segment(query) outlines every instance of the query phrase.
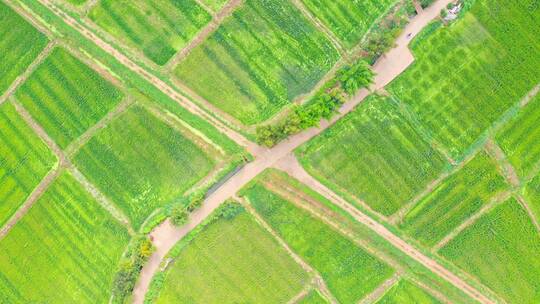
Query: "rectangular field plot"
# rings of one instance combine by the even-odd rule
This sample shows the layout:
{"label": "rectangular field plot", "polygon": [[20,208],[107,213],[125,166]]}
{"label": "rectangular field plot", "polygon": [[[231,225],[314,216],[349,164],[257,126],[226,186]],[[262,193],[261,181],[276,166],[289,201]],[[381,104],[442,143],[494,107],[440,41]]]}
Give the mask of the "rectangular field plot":
{"label": "rectangular field plot", "polygon": [[128,44],[132,47],[140,49],[148,58],[159,65],[163,65],[178,51],[186,45],[211,19],[210,14],[206,11],[194,0],[127,1],[119,0],[101,0],[89,13],[89,18],[114,37]]}
{"label": "rectangular field plot", "polygon": [[525,108],[521,109],[519,114],[507,123],[504,127],[496,136],[496,141],[504,152],[510,162],[516,170],[520,177],[527,177],[530,175],[540,162],[540,127],[539,123],[540,119],[540,95],[537,95],[535,99],[531,101]]}
{"label": "rectangular field plot", "polygon": [[0,228],[11,217],[44,177],[52,168],[56,162],[54,155],[17,113],[14,107],[10,103],[0,104]]}
{"label": "rectangular field plot", "polygon": [[468,218],[508,188],[504,178],[497,170],[495,161],[486,154],[482,152],[477,155],[461,169],[445,179],[435,189],[422,199],[406,214],[400,227],[414,238],[429,246],[434,245]]}
{"label": "rectangular field plot", "polygon": [[540,260],[538,256],[540,249],[540,236],[531,221],[526,211],[519,205],[515,199],[511,199],[492,210],[460,234],[447,245],[441,249],[439,253],[466,271],[475,276],[484,284],[504,299],[507,303],[540,303]]}
{"label": "rectangular field plot", "polygon": [[313,26],[292,4],[285,0],[266,1],[246,0],[244,4],[238,9],[205,41],[191,52],[176,68],[176,75],[186,84],[211,103],[247,125],[258,123],[271,117],[281,108],[299,95],[308,92],[329,70],[338,59],[338,54],[326,37]]}
{"label": "rectangular field plot", "polygon": [[393,274],[394,270],[382,261],[370,254],[350,240],[306,211],[295,206],[290,200],[295,199],[303,200],[303,194],[299,194],[298,198],[285,198],[268,189],[267,187],[274,187],[271,180],[265,179],[264,185],[260,182],[249,185],[242,193],[258,212],[291,248],[295,252],[308,264],[320,273],[330,291],[340,303],[356,303]]}
{"label": "rectangular field plot", "polygon": [[464,17],[447,27],[441,27],[413,43],[413,50],[417,61],[412,66],[389,85],[388,90],[411,108],[417,115],[422,124],[433,131],[435,139],[443,145],[455,159],[462,159],[468,150],[503,113],[522,98],[540,81],[540,55],[540,36],[531,34],[530,29],[540,26],[529,14],[529,10],[521,7],[523,3],[518,2],[478,0]]}
{"label": "rectangular field plot", "polygon": [[312,14],[322,21],[324,25],[328,27],[342,43],[348,49],[350,49],[359,43],[362,38],[367,32],[371,25],[389,9],[389,8],[397,2],[393,0],[370,0],[366,1],[344,0],[337,1],[331,0],[301,0]]}
{"label": "rectangular field plot", "polygon": [[432,180],[438,177],[447,164],[443,157],[425,140],[411,121],[403,114],[395,103],[385,97],[371,96],[359,107],[322,134],[303,146],[297,153],[308,171],[332,188],[338,188],[337,192],[347,192],[366,202],[372,209],[385,215],[391,215],[423,189]]}
{"label": "rectangular field plot", "polygon": [[120,101],[122,94],[111,84],[104,79],[100,75],[63,49],[57,47],[48,58],[40,65],[23,85],[16,91],[16,97],[32,115],[35,120],[41,125],[60,147],[64,148],[102,118]]}
{"label": "rectangular field plot", "polygon": [[112,286],[112,280],[122,253],[129,240],[128,232],[117,222],[68,174],[65,173],[58,178],[29,211],[0,242],[0,293],[5,303],[108,303]]}
{"label": "rectangular field plot", "polygon": [[93,137],[74,157],[74,162],[84,175],[90,180],[107,196],[122,209],[130,219],[133,226],[138,228],[153,211],[180,198],[184,192],[206,176],[213,168],[215,162],[213,158],[187,137],[155,117],[146,110],[138,106],[133,106]]}
{"label": "rectangular field plot", "polygon": [[377,304],[432,304],[437,304],[442,303],[425,291],[419,287],[410,282],[406,280],[401,280],[393,286],[385,293],[383,297],[382,297],[374,303]]}
{"label": "rectangular field plot", "polygon": [[532,212],[536,219],[536,221],[540,223],[540,174],[532,180],[527,184],[524,190],[524,196]]}
{"label": "rectangular field plot", "polygon": [[0,95],[2,95],[16,78],[24,71],[45,47],[48,41],[47,37],[32,26],[4,3],[0,3]]}
{"label": "rectangular field plot", "polygon": [[164,281],[162,289],[155,303],[269,303],[285,303],[299,293],[309,281],[309,277],[303,270],[271,236],[239,205],[235,205],[224,207],[230,209],[226,213],[200,229],[181,241],[173,251],[174,262],[164,275]]}

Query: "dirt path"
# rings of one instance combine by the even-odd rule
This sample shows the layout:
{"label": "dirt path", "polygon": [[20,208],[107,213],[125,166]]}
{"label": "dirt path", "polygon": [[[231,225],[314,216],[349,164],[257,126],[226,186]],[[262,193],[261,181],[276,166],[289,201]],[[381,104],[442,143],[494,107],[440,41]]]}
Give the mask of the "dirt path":
{"label": "dirt path", "polygon": [[400,274],[396,273],[391,277],[380,285],[372,292],[357,303],[360,304],[367,304],[374,303],[379,299],[393,286],[398,282],[400,278]]}
{"label": "dirt path", "polygon": [[43,5],[60,18],[67,24],[86,38],[94,43],[107,53],[114,57],[125,66],[152,84],[178,103],[183,107],[194,114],[199,116],[211,124],[217,129],[236,142],[240,145],[248,149],[252,154],[256,154],[259,150],[258,146],[247,139],[242,135],[229,127],[199,107],[156,76],[148,72],[112,46],[93,33],[72,17],[68,15],[55,5],[52,0],[37,0]]}

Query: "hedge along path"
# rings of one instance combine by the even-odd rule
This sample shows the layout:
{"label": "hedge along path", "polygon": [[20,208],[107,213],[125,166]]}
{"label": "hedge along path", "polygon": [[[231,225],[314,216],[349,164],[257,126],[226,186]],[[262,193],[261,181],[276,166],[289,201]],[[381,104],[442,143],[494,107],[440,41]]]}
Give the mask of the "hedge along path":
{"label": "hedge along path", "polygon": [[241,146],[247,148],[249,152],[255,155],[260,153],[262,148],[247,139],[242,135],[229,127],[195,104],[185,96],[181,94],[156,76],[151,74],[108,43],[97,36],[75,19],[65,13],[50,0],[38,0],[44,6],[87,39],[91,41],[110,55],[114,57],[125,66],[152,84],[161,91],[179,104],[187,110],[196,115],[204,119],[218,130],[226,135]]}
{"label": "hedge along path", "polygon": [[[172,72],[178,63],[182,60],[195,48],[214,32],[218,29],[222,22],[233,13],[234,10],[241,6],[244,2],[244,0],[230,0],[224,5],[220,11],[214,14],[212,20],[181,50],[174,56],[170,59],[164,67],[166,71]],[[208,12],[212,13],[212,10],[207,9]],[[200,5],[204,8],[208,8],[206,6]],[[200,4],[201,1],[196,1]]]}
{"label": "hedge along path", "polygon": [[36,58],[21,75],[20,74],[1,97],[0,95],[0,105],[8,99],[16,90],[33,72],[45,59],[52,51],[57,44],[57,40],[51,40],[47,45]]}
{"label": "hedge along path", "polygon": [[[297,263],[309,274],[313,276],[314,285],[330,300],[332,304],[337,303],[337,301],[328,288],[326,284],[320,274],[310,265],[306,262],[289,247],[289,246],[256,211],[247,197],[239,197],[235,195],[233,198],[242,204],[246,209],[264,229],[274,237],[274,238]],[[307,291],[304,289],[296,298]]]}
{"label": "hedge along path", "polygon": [[[126,216],[121,211],[117,209],[113,203],[108,200],[105,196],[98,191],[96,187],[89,182],[78,170],[71,162],[67,156],[38,123],[34,120],[30,114],[19,102],[12,98],[11,102],[13,103],[17,111],[27,123],[47,145],[59,159],[58,171],[63,168],[69,169],[75,178],[84,188],[88,192],[95,198],[100,205],[104,208],[118,221],[127,228],[128,232],[132,235],[135,234]],[[15,216],[17,217],[17,221],[29,210],[32,205],[47,188],[48,187],[44,187],[31,202],[31,204],[24,203],[25,209],[21,208],[22,215],[19,216],[19,211]],[[48,186],[55,179],[52,179],[45,185]],[[10,230],[16,222],[16,221],[12,223]],[[60,172],[56,172],[57,176]],[[9,233],[9,230],[4,233]]]}

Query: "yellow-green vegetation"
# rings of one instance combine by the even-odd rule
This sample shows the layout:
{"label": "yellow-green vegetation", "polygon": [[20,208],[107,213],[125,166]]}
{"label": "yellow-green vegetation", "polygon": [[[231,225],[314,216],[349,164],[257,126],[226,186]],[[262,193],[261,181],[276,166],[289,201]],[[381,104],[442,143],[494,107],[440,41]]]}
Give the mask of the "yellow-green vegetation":
{"label": "yellow-green vegetation", "polygon": [[[259,181],[247,186],[241,193],[253,206],[258,212],[291,248],[295,252],[321,275],[330,291],[340,303],[356,303],[364,296],[371,292],[381,283],[387,279],[393,274],[394,270],[382,261],[367,252],[353,241],[346,237],[306,211],[297,207],[287,199],[266,187],[272,187],[272,181],[262,176]],[[293,198],[302,200],[305,194],[298,194],[300,198]]]}
{"label": "yellow-green vegetation", "polygon": [[127,1],[121,0],[101,0],[90,12],[89,17],[97,24],[116,38],[143,52],[148,58],[160,65],[165,64],[174,54],[185,46],[211,19],[211,15],[194,0]]}
{"label": "yellow-green vegetation", "polygon": [[338,53],[323,33],[317,30],[289,1],[283,0],[268,1],[246,0],[209,38],[197,47],[181,62],[175,71],[179,79],[221,110],[240,120],[244,124],[251,125],[268,119],[296,97],[311,90],[315,85],[330,69],[338,59]]}
{"label": "yellow-green vegetation", "polygon": [[377,304],[437,304],[442,303],[425,291],[419,287],[412,283],[404,279],[402,279],[392,286],[380,299],[375,302]]}
{"label": "yellow-green vegetation", "polygon": [[433,148],[406,113],[403,112],[395,102],[387,98],[374,95],[364,101],[362,105],[332,126],[321,135],[313,139],[298,150],[297,154],[307,170],[321,181],[340,193],[350,194],[366,202],[372,209],[386,215],[392,214],[409,201],[431,181],[437,177],[447,166],[447,162],[442,155]]}
{"label": "yellow-green vegetation", "polygon": [[524,196],[531,210],[537,221],[540,223],[540,175],[538,175],[529,182],[526,186],[524,190]]}
{"label": "yellow-green vegetation", "polygon": [[476,276],[479,280],[509,303],[540,303],[540,280],[540,260],[538,256],[540,249],[540,235],[531,221],[527,213],[516,200],[512,198],[489,212],[455,238],[440,250],[440,254],[466,271]]}
{"label": "yellow-green vegetation", "polygon": [[200,0],[201,4],[202,3],[215,12],[218,12],[224,5],[224,4],[228,2],[228,0]]}
{"label": "yellow-green vegetation", "polygon": [[48,41],[47,37],[36,29],[5,4],[2,2],[0,5],[0,97],[16,78],[25,70],[44,48]]}
{"label": "yellow-green vegetation", "polygon": [[98,74],[62,48],[56,48],[16,92],[17,98],[60,147],[64,148],[77,138],[107,114],[122,98],[121,92]]}
{"label": "yellow-green vegetation", "polygon": [[497,135],[496,139],[499,145],[504,152],[510,162],[517,171],[518,175],[524,178],[533,173],[540,161],[540,145],[538,141],[540,137],[540,127],[538,123],[540,120],[540,95],[537,95],[535,99],[531,100],[527,106],[521,110],[521,112],[509,121]]}
{"label": "yellow-green vegetation", "polygon": [[484,136],[487,129],[500,119],[506,111],[516,104],[536,85],[540,82],[540,41],[540,36],[529,29],[540,27],[540,14],[538,9],[528,9],[530,0],[520,0],[511,2],[503,0],[476,0],[468,12],[461,18],[448,26],[430,27],[425,35],[421,35],[412,45],[416,61],[410,68],[393,81],[387,89],[415,112],[420,122],[433,133],[433,137],[448,150],[453,158],[462,159],[474,144]]}
{"label": "yellow-green vegetation", "polygon": [[328,301],[316,290],[311,290],[306,296],[297,302],[295,303],[302,304],[328,304]]}
{"label": "yellow-green vegetation", "polygon": [[129,218],[133,226],[138,228],[149,215],[158,208],[179,200],[185,192],[208,174],[215,165],[215,160],[200,147],[191,140],[192,134],[186,131],[186,136],[157,118],[140,106],[133,106],[93,137],[74,157],[74,162],[84,175],[93,183],[123,211]]}
{"label": "yellow-green vegetation", "polygon": [[39,183],[56,162],[56,158],[47,147],[17,113],[14,107],[10,103],[0,104],[0,228],[11,217]]}
{"label": "yellow-green vegetation", "polygon": [[374,22],[384,14],[397,1],[393,0],[370,0],[366,1],[346,0],[335,1],[333,0],[302,0],[305,6],[319,19],[336,35],[346,48],[350,49],[359,43],[361,39],[367,32]]}
{"label": "yellow-green vegetation", "polygon": [[406,214],[400,227],[416,239],[429,246],[434,245],[464,221],[509,188],[505,181],[504,177],[499,174],[494,160],[484,152],[480,152],[460,169],[444,180],[432,191],[423,198]]}
{"label": "yellow-green vegetation", "polygon": [[58,178],[29,211],[0,242],[0,293],[4,303],[108,303],[114,274],[123,251],[129,240],[129,236],[125,228],[112,218],[77,182],[71,175],[64,173]]}
{"label": "yellow-green vegetation", "polygon": [[285,303],[299,293],[309,281],[309,277],[268,232],[263,228],[238,204],[232,203],[221,208],[210,222],[197,229],[178,243],[169,256],[173,259],[165,273],[158,274],[153,283],[164,284],[154,303]]}

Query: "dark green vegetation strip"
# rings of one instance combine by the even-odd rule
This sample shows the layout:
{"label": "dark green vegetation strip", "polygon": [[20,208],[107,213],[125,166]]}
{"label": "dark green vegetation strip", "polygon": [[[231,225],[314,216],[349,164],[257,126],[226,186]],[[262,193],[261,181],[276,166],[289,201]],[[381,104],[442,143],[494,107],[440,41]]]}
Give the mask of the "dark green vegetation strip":
{"label": "dark green vegetation strip", "polygon": [[334,1],[336,0],[302,0],[306,7],[332,31],[340,40],[348,50],[358,44],[363,37],[374,22],[386,12],[396,1],[394,0],[370,0],[366,1],[346,0]]}
{"label": "dark green vegetation strip", "polygon": [[149,215],[157,208],[181,198],[184,192],[208,174],[214,165],[214,161],[196,145],[177,131],[162,122],[142,108],[136,106],[131,108],[91,139],[74,157],[74,161],[78,168],[105,194],[123,210],[130,219],[134,227],[138,228]]}
{"label": "dark green vegetation strip", "polygon": [[400,227],[416,239],[429,246],[433,246],[446,235],[468,218],[477,212],[484,206],[504,191],[509,189],[504,177],[499,174],[494,160],[484,152],[480,152],[461,169],[447,178],[426,196],[419,201],[417,205],[406,214]]}
{"label": "dark green vegetation strip", "polygon": [[452,261],[465,270],[479,278],[481,282],[501,296],[509,303],[540,303],[540,279],[540,260],[538,256],[540,249],[540,236],[531,221],[526,211],[513,198],[492,210],[463,232],[440,250],[440,254]]}
{"label": "dark green vegetation strip", "polygon": [[23,72],[45,47],[48,41],[47,37],[33,27],[15,12],[1,1],[0,4],[0,95],[2,95],[15,79]]}
{"label": "dark green vegetation strip", "polygon": [[170,265],[166,275],[163,288],[155,303],[285,303],[300,292],[309,279],[307,275],[302,269],[285,251],[270,234],[263,229],[242,207],[238,205],[239,209],[232,213],[225,214],[214,220],[192,236],[189,242],[181,241],[173,254],[174,262]]}
{"label": "dark green vegetation strip", "polygon": [[303,210],[296,207],[285,199],[270,191],[260,184],[256,183],[247,188],[243,193],[249,200],[255,208],[294,251],[319,272],[334,296],[342,303],[355,303],[374,289],[393,274],[394,270],[390,267],[358,246],[352,241]]}
{"label": "dark green vegetation strip", "polygon": [[93,70],[63,49],[57,47],[52,53],[17,91],[15,95],[18,99],[59,146],[64,148],[107,114],[122,98],[122,93]]}
{"label": "dark green vegetation strip", "polygon": [[52,167],[57,160],[47,147],[33,132],[30,128],[16,112],[15,108],[10,103],[6,103],[0,106],[0,228],[12,216],[33,190]]}
{"label": "dark green vegetation strip", "polygon": [[360,106],[323,133],[303,146],[297,153],[308,171],[334,189],[347,189],[336,192],[347,192],[366,202],[374,210],[387,215],[392,214],[409,201],[432,180],[438,176],[448,164],[443,157],[425,140],[412,121],[401,110],[396,103],[386,97],[371,96]]}
{"label": "dark green vegetation strip", "polygon": [[129,239],[127,231],[104,209],[68,174],[64,173],[53,184],[30,210],[0,243],[0,293],[5,303],[107,303],[109,298],[116,265]]}
{"label": "dark green vegetation strip", "polygon": [[540,8],[536,5],[530,5],[531,0],[521,0],[510,2],[502,0],[477,0],[465,16],[458,21],[446,27],[441,27],[414,45],[415,63],[389,86],[388,90],[414,111],[423,125],[432,130],[434,138],[444,146],[456,160],[463,158],[471,146],[481,139],[486,130],[540,81],[540,36],[532,32],[531,28],[540,28]]}
{"label": "dark green vegetation strip", "polygon": [[240,9],[236,10],[205,42],[197,47],[177,67],[176,74],[182,81],[219,108],[248,125],[263,121],[274,115],[285,105],[299,95],[308,92],[330,69],[338,59],[338,53],[322,33],[312,26],[292,4],[284,0],[267,1],[247,0]]}
{"label": "dark green vegetation strip", "polygon": [[529,177],[530,173],[534,174],[540,160],[540,144],[538,143],[540,136],[540,129],[539,125],[540,119],[540,94],[535,99],[531,100],[529,104],[515,117],[497,134],[496,139],[499,145],[504,152],[510,162],[517,171],[518,175],[523,178]]}
{"label": "dark green vegetation strip", "polygon": [[194,0],[166,0],[154,1],[150,0],[136,1],[110,0],[101,0],[90,12],[89,17],[102,28],[119,40],[127,42],[131,46],[139,49],[150,59],[160,65],[164,64],[178,51],[186,45],[199,31],[204,26],[211,20],[211,16]]}
{"label": "dark green vegetation strip", "polygon": [[384,296],[374,303],[378,304],[437,304],[442,303],[435,298],[419,287],[410,282],[406,280],[401,280],[394,285],[391,289],[386,292]]}

